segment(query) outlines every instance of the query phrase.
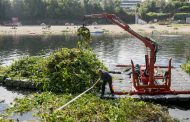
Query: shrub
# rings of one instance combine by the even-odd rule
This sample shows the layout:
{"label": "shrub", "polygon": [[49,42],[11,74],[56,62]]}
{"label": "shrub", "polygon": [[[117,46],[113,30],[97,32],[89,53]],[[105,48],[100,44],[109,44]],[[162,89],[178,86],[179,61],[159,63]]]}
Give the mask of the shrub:
{"label": "shrub", "polygon": [[159,20],[163,20],[167,19],[170,15],[169,13],[160,13],[150,12],[146,14],[148,15],[147,16],[149,20],[158,19]]}
{"label": "shrub", "polygon": [[190,13],[177,13],[174,15],[174,19],[177,20],[186,20],[187,17],[190,17]]}
{"label": "shrub", "polygon": [[179,11],[182,12],[190,12],[190,6],[183,6],[179,8]]}

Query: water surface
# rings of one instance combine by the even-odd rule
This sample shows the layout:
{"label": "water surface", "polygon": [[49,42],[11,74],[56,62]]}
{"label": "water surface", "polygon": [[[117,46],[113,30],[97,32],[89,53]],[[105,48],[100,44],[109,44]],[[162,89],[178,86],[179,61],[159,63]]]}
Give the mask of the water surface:
{"label": "water surface", "polygon": [[[77,37],[71,36],[64,36],[66,35],[58,36],[49,36],[46,35],[42,36],[0,36],[0,65],[9,65],[15,60],[22,57],[27,56],[46,56],[55,50],[63,47],[72,48],[76,47],[76,43]],[[93,37],[93,42],[91,45],[92,49],[97,55],[99,59],[103,61],[105,65],[111,69],[111,67],[117,64],[130,64],[131,58],[135,64],[144,64],[144,56],[146,53],[146,49],[143,43],[137,39],[130,37],[126,36],[116,37],[109,37],[104,35],[100,36]],[[163,65],[168,65],[169,58],[172,58],[172,66],[178,67],[187,61],[187,57],[190,56],[190,36],[164,36],[162,37],[151,37],[157,40],[156,41],[162,48],[157,55],[157,60],[156,64]],[[23,92],[13,91],[0,86],[0,101],[4,99],[4,103],[0,103],[0,113],[11,103],[15,97],[21,97],[25,94]],[[186,122],[186,119],[190,114],[189,110],[186,111],[181,109],[175,108],[170,108],[170,114],[175,117],[176,116]],[[185,115],[185,119],[181,116]]]}

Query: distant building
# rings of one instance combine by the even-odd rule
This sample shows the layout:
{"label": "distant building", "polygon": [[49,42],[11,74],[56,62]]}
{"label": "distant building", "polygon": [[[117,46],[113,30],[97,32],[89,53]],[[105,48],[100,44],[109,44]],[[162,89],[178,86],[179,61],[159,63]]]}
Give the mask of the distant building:
{"label": "distant building", "polygon": [[136,23],[145,24],[146,22],[142,20],[143,21],[139,20],[139,18],[136,12],[137,4],[142,2],[144,0],[121,0],[121,7],[123,8],[127,8],[135,10],[135,23],[138,24]]}
{"label": "distant building", "polygon": [[186,19],[186,23],[190,24],[190,17],[187,17]]}
{"label": "distant building", "polygon": [[141,0],[121,0],[121,7],[124,8],[128,8],[135,9],[137,4],[143,1]]}
{"label": "distant building", "polygon": [[186,2],[190,2],[190,0],[185,0]]}

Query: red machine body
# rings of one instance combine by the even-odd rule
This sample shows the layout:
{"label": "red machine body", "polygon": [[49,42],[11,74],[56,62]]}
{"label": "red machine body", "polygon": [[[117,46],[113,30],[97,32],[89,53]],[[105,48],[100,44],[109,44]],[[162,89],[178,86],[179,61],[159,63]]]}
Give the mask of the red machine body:
{"label": "red machine body", "polygon": [[[140,66],[140,72],[139,74],[136,70],[136,68],[132,60],[131,61],[132,71],[132,75],[133,79],[132,80],[135,90],[128,92],[115,92],[115,94],[190,94],[190,91],[178,91],[170,90],[171,84],[171,67],[172,69],[171,62],[171,58],[169,61],[168,66],[155,66],[156,54],[158,49],[157,44],[149,38],[141,35],[132,30],[129,26],[120,20],[116,15],[112,14],[102,13],[104,14],[97,14],[87,15],[83,17],[93,19],[105,18],[111,20],[112,22],[113,23],[117,25],[138,39],[143,42],[147,49],[148,50],[146,55],[145,56],[145,66]],[[155,68],[161,68],[165,69],[165,70],[164,74],[162,74],[156,75],[154,70],[156,69]],[[125,67],[125,65],[116,65],[119,67]],[[162,81],[161,83],[157,83],[156,81],[160,81],[158,80]]]}

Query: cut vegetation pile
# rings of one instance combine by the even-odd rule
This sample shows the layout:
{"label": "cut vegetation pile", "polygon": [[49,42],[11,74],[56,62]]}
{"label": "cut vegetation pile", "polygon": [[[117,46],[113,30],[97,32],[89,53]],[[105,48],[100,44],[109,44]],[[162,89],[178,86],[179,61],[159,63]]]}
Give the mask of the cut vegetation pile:
{"label": "cut vegetation pile", "polygon": [[163,122],[173,122],[174,120],[169,117],[167,112],[162,109],[161,106],[157,106],[152,104],[153,103],[147,103],[140,101],[139,102],[132,99],[127,98],[129,99],[124,98],[113,100],[104,100],[99,98],[92,94],[87,94],[82,97],[62,110],[60,110],[56,111],[56,109],[63,105],[67,102],[73,98],[73,96],[69,95],[60,95],[52,93],[46,92],[45,92],[41,94],[35,94],[29,97],[25,97],[24,99],[17,99],[15,104],[10,108],[6,111],[10,112],[14,112],[18,113],[19,112],[21,113],[32,110],[37,111],[36,116],[40,117],[41,121],[50,122],[75,122],[79,121],[84,122],[92,121],[97,122],[135,122],[133,121],[146,122],[154,121]]}
{"label": "cut vegetation pile", "polygon": [[41,89],[45,91],[59,92],[66,93],[79,93],[90,87],[98,78],[98,74],[97,73],[98,69],[105,69],[105,68],[102,63],[98,60],[95,54],[88,50],[72,49],[63,48],[56,51],[46,58],[40,57],[26,57],[14,62],[11,66],[7,67],[3,74],[7,77],[15,78],[20,79],[28,79]]}

